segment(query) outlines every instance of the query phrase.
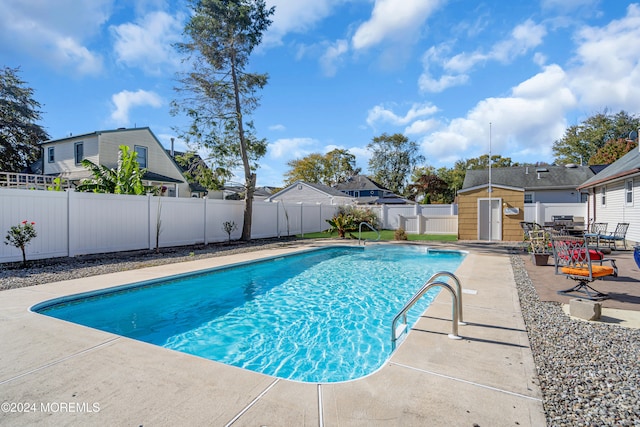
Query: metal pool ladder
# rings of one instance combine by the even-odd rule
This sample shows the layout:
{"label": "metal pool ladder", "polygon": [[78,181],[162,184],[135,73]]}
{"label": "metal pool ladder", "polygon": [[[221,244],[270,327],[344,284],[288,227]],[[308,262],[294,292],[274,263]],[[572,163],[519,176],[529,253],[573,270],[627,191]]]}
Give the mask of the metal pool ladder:
{"label": "metal pool ladder", "polygon": [[[359,224],[358,245],[360,245],[362,229],[362,226],[365,225],[373,231],[377,233],[377,238],[372,241],[376,241],[380,240],[381,236],[380,232],[376,229],[370,224],[366,222],[362,222]],[[366,245],[366,239],[363,240],[363,245]]]}
{"label": "metal pool ladder", "polygon": [[[442,271],[434,274],[411,299],[405,305],[393,319],[391,327],[391,332],[392,350],[395,350],[397,340],[400,335],[407,331],[407,312],[427,291],[434,287],[440,287],[448,290],[452,297],[452,333],[447,336],[452,339],[462,339],[458,334],[458,326],[467,324],[463,321],[462,302],[462,288],[459,280],[453,273]],[[450,285],[442,281],[435,281],[439,278],[444,276],[453,279],[455,285],[455,289]],[[404,320],[400,326],[395,326],[400,318]]]}

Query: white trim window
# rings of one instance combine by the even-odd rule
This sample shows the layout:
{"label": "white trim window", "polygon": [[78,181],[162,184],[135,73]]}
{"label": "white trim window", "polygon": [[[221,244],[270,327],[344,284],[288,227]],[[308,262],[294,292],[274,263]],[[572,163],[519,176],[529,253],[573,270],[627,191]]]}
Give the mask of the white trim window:
{"label": "white trim window", "polygon": [[625,181],[625,205],[630,206],[634,205],[633,204],[633,179],[629,179]]}
{"label": "white trim window", "polygon": [[54,147],[48,147],[47,152],[48,163],[54,163],[55,161],[55,152]]}
{"label": "white trim window", "polygon": [[134,149],[137,154],[136,159],[137,160],[140,167],[141,168],[147,168],[147,147],[135,145]]}
{"label": "white trim window", "polygon": [[601,187],[600,195],[601,197],[601,204],[602,206],[606,206],[606,187],[602,186],[604,187]]}
{"label": "white trim window", "polygon": [[524,196],[524,202],[525,204],[529,204],[534,203],[533,198],[533,194],[531,193],[525,193]]}
{"label": "white trim window", "polygon": [[83,142],[76,142],[74,145],[74,154],[75,164],[77,165],[81,164],[82,161],[84,157],[83,152]]}

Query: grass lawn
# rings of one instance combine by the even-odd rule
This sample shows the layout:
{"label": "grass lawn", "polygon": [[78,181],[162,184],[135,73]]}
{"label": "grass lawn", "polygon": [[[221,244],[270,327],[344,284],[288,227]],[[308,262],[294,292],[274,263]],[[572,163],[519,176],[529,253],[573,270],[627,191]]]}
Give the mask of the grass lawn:
{"label": "grass lawn", "polygon": [[[444,242],[457,241],[457,235],[427,234],[420,235],[412,234],[407,234],[408,240],[411,241],[442,241]],[[313,233],[305,233],[304,236],[298,235],[296,236],[310,239],[327,238],[337,238],[337,232],[331,234],[324,232],[317,232]],[[380,230],[381,235],[380,240],[395,240],[394,237],[395,230]],[[364,231],[360,234],[362,239],[375,240],[377,237],[377,233],[370,231]],[[358,237],[358,231],[352,233],[357,240]]]}

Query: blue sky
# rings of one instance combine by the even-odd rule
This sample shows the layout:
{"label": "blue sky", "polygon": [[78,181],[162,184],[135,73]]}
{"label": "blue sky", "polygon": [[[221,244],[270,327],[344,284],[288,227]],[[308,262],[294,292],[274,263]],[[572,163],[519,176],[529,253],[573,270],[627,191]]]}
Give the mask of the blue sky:
{"label": "blue sky", "polygon": [[[266,138],[270,146],[258,172],[258,185],[282,185],[287,161],[340,147],[356,155],[357,165],[366,172],[369,155],[365,146],[376,136],[385,133],[402,133],[419,144],[427,165],[451,167],[456,160],[476,157],[489,151],[520,162],[553,161],[552,143],[563,136],[565,129],[598,112],[624,110],[635,115],[640,114],[640,3],[612,0],[267,0],[267,5],[276,7],[273,23],[252,60],[251,70],[270,74],[269,83],[261,93],[261,106],[253,115],[258,137]],[[0,56],[2,66],[21,67],[20,77],[35,90],[35,98],[42,104],[43,124],[52,138],[122,127],[149,127],[168,149],[175,127],[187,124],[184,118],[169,115],[169,104],[175,97],[176,74],[183,66],[171,45],[180,40],[188,11],[184,2],[153,0],[128,1],[114,0],[3,0],[0,4]],[[186,149],[178,140],[175,149]]]}

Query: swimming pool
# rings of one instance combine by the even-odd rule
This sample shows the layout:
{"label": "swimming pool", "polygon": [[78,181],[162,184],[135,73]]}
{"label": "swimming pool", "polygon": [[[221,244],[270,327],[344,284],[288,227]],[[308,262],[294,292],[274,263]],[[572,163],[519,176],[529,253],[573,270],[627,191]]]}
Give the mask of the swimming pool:
{"label": "swimming pool", "polygon": [[[228,364],[282,378],[308,382],[336,382],[359,378],[377,370],[391,355],[390,329],[393,317],[434,272],[443,270],[455,271],[465,256],[463,252],[430,250],[423,246],[399,245],[375,245],[366,247],[331,247],[311,250],[249,263],[177,276],[48,301],[34,306],[31,310],[50,316]],[[435,288],[408,312],[409,324],[413,324],[437,294]]]}

